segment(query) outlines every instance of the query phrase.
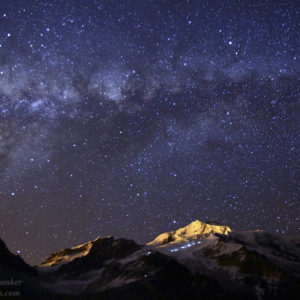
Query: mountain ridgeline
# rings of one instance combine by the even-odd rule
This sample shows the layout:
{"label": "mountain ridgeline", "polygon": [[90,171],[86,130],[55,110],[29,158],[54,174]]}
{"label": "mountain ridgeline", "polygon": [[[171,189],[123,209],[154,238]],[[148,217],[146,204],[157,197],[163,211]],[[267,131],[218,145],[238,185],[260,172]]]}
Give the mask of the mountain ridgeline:
{"label": "mountain ridgeline", "polygon": [[233,231],[227,226],[218,225],[214,222],[204,223],[197,220],[184,227],[170,232],[164,233],[145,245],[140,245],[132,240],[124,239],[115,239],[110,236],[96,239],[87,243],[71,248],[64,249],[52,254],[39,266],[28,266],[20,256],[13,255],[0,239],[0,282],[7,283],[12,280],[21,282],[18,287],[9,284],[0,286],[1,295],[6,295],[17,288],[19,299],[208,299],[247,299],[251,300],[270,299],[298,299],[300,292],[300,257],[299,238],[287,239],[261,230],[247,231]]}

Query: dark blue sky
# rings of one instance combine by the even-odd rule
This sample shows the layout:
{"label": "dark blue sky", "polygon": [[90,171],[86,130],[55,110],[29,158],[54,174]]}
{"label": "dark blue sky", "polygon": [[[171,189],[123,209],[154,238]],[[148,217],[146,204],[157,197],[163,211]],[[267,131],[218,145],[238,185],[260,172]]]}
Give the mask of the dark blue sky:
{"label": "dark blue sky", "polygon": [[212,219],[238,230],[263,229],[286,234],[295,234],[299,229],[300,166],[299,155],[300,140],[299,135],[299,4],[295,1],[82,1],[7,1],[0,2],[0,235],[13,251],[18,251],[29,262],[38,263],[52,251],[85,242],[98,236],[111,235],[133,238],[142,243],[150,240],[159,233],[185,225],[196,219],[203,221]]}

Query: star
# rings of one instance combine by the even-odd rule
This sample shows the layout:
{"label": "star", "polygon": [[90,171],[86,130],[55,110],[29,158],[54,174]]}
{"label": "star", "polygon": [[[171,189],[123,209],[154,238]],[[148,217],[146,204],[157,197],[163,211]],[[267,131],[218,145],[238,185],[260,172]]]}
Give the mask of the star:
{"label": "star", "polygon": [[[11,245],[14,252],[26,253],[26,261],[38,265],[44,257],[60,248],[70,247],[98,236],[109,235],[133,239],[142,244],[163,231],[178,229],[195,220],[216,220],[237,230],[258,228],[290,236],[298,230],[299,191],[297,173],[299,157],[298,88],[298,70],[295,46],[297,39],[298,14],[293,1],[262,1],[255,7],[248,1],[226,1],[220,6],[218,1],[115,1],[113,5],[104,1],[39,1],[14,2],[4,1],[1,8],[0,45],[0,158],[1,238]],[[41,220],[46,224],[41,232]],[[45,245],[36,250],[33,245]]]}

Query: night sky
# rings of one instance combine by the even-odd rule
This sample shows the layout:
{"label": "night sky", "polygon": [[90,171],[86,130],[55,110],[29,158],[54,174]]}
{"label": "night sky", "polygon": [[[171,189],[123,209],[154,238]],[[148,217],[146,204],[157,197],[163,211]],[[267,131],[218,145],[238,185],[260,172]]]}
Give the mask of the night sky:
{"label": "night sky", "polygon": [[195,220],[214,220],[237,230],[262,229],[287,235],[299,233],[300,163],[299,32],[299,1],[237,1],[232,0],[208,1],[151,0],[119,1],[90,0],[42,1],[0,0],[0,236],[14,253],[18,253],[29,263],[39,263],[52,252],[103,236],[132,238],[141,244],[149,241],[162,232],[179,228]]}

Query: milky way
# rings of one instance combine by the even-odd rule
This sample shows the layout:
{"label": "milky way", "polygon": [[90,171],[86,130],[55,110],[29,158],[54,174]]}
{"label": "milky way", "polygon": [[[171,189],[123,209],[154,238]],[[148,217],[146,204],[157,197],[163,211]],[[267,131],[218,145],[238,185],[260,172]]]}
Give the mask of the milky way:
{"label": "milky way", "polygon": [[141,243],[147,242],[161,232],[179,228],[196,219],[217,221],[238,230],[263,229],[284,234],[295,234],[299,229],[300,168],[299,151],[300,144],[299,55],[299,6],[296,1],[148,1],[144,0],[128,1],[11,1],[5,0],[0,3],[0,220],[1,237],[13,251],[21,254],[28,262],[38,263],[52,251],[82,243],[100,236],[112,235],[135,239]]}

